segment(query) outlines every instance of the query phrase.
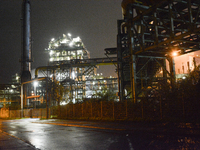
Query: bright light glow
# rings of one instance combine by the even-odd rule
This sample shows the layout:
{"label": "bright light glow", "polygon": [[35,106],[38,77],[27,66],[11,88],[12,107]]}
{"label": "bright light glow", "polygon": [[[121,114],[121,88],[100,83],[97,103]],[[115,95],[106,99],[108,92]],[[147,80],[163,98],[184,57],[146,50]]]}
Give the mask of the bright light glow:
{"label": "bright light glow", "polygon": [[68,33],[68,36],[71,37],[71,35],[72,34]]}
{"label": "bright light glow", "polygon": [[82,54],[82,50],[77,50],[77,54],[80,55]]}
{"label": "bright light glow", "polygon": [[80,41],[80,37],[76,37],[78,38],[73,38],[74,43],[75,42],[79,42]]}
{"label": "bright light glow", "polygon": [[49,54],[50,54],[50,56],[54,54],[55,53],[51,50]]}
{"label": "bright light glow", "polygon": [[38,86],[38,81],[34,81],[33,83],[35,88],[36,87]]}
{"label": "bright light glow", "polygon": [[186,79],[185,75],[184,77],[183,75],[182,79]]}
{"label": "bright light glow", "polygon": [[57,42],[56,44],[53,45],[57,47],[58,47],[58,46]]}
{"label": "bright light glow", "polygon": [[53,61],[53,58],[50,58],[50,61]]}
{"label": "bright light glow", "polygon": [[67,43],[67,39],[63,39],[60,43]]}
{"label": "bright light glow", "polygon": [[54,41],[55,39],[56,38],[52,38],[51,41]]}
{"label": "bright light glow", "polygon": [[177,52],[173,52],[172,55],[174,57],[178,55],[178,53]]}
{"label": "bright light glow", "polygon": [[69,102],[68,103],[64,101],[59,103],[61,104],[59,105],[67,105]]}
{"label": "bright light glow", "polygon": [[72,79],[75,79],[75,74],[76,73],[72,72]]}
{"label": "bright light glow", "polygon": [[69,45],[71,48],[73,46],[73,42],[70,42]]}

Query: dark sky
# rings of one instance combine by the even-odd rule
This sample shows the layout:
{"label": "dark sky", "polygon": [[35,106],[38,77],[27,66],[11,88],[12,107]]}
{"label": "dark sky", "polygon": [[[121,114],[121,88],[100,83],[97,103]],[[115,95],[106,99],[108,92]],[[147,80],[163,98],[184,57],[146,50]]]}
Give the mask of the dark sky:
{"label": "dark sky", "polygon": [[[32,40],[33,40],[32,49],[34,61],[32,64],[32,69],[41,66],[47,65],[48,61],[48,55],[44,49],[48,47],[48,42],[53,38],[57,38],[64,34],[71,33],[73,38],[79,36],[82,40],[90,54],[91,58],[95,58],[106,57],[104,54],[104,49],[111,47],[116,47],[117,24],[117,20],[122,18],[121,7],[121,0],[31,0],[31,18]],[[21,53],[21,10],[22,0],[0,0],[0,84],[4,83],[8,83],[11,79],[11,75],[14,75],[16,73],[20,73],[20,65],[19,61]],[[106,76],[112,75],[116,75],[113,70],[115,69],[114,66],[103,67],[98,70]]]}

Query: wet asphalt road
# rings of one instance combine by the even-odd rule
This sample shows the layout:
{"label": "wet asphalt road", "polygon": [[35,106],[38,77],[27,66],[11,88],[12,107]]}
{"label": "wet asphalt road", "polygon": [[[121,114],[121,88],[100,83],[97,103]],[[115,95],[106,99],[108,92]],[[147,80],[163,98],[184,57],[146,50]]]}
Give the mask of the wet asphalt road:
{"label": "wet asphalt road", "polygon": [[80,121],[59,121],[51,120],[25,119],[19,120],[10,120],[2,121],[0,126],[0,130],[7,133],[11,135],[17,139],[19,139],[26,143],[31,145],[38,149],[45,150],[138,150],[153,150],[160,149],[164,150],[175,149],[200,149],[200,138],[198,134],[176,134],[165,132],[155,132],[150,130],[139,128],[133,128],[129,126],[116,124],[114,123],[110,124],[108,123]]}

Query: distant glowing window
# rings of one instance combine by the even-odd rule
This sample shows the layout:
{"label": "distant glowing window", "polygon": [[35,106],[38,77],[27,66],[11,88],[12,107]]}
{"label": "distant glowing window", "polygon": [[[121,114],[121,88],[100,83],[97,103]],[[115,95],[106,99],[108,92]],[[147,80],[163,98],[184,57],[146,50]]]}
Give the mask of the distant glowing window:
{"label": "distant glowing window", "polygon": [[65,50],[64,52],[63,50],[62,55],[66,55],[67,54]]}
{"label": "distant glowing window", "polygon": [[60,46],[56,43],[53,45],[56,47]]}
{"label": "distant glowing window", "polygon": [[70,41],[69,46],[72,47],[74,43],[72,41],[71,43]]}
{"label": "distant glowing window", "polygon": [[49,54],[51,55],[49,56],[51,56],[55,53],[51,50]]}
{"label": "distant glowing window", "polygon": [[82,53],[82,50],[78,50],[77,53],[79,55],[83,54]]}

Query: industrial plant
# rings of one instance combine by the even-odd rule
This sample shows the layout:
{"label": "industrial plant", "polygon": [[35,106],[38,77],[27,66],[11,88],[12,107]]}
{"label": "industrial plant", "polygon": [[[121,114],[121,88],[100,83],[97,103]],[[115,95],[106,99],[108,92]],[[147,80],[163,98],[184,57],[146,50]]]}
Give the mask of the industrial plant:
{"label": "industrial plant", "polygon": [[[14,76],[11,84],[1,85],[0,107],[10,106],[15,107],[21,105],[21,109],[28,108],[47,108],[53,106],[81,103],[89,101],[97,101],[102,100],[118,102],[130,101],[134,104],[141,104],[142,109],[144,102],[151,103],[155,102],[155,107],[163,110],[161,106],[166,98],[161,99],[159,92],[168,87],[170,87],[168,91],[174,91],[177,79],[183,79],[200,64],[198,55],[200,47],[199,40],[200,25],[199,10],[200,1],[191,0],[184,0],[180,1],[176,0],[166,1],[167,0],[160,1],[154,0],[150,1],[142,0],[123,0],[121,5],[122,9],[123,18],[117,21],[117,44],[116,48],[105,48],[105,58],[90,58],[90,54],[80,37],[74,37],[69,33],[61,35],[60,37],[51,39],[48,46],[45,50],[49,56],[48,66],[39,66],[35,69],[31,69],[32,55],[30,36],[30,0],[23,0],[23,35],[21,61],[21,73]],[[97,73],[98,67],[104,65],[112,65],[116,68],[117,78],[111,76],[106,78],[102,73]],[[158,94],[160,100],[156,99]],[[167,102],[163,107],[167,106]],[[156,106],[160,103],[159,107]]]}
{"label": "industrial plant", "polygon": [[[112,98],[115,98],[112,100],[118,101],[117,93],[118,89],[117,82],[117,78],[111,77],[104,77],[102,73],[97,73],[98,65],[108,64],[112,65],[112,61],[108,60],[108,58],[104,58],[90,59],[90,54],[79,37],[73,38],[71,34],[64,35],[56,39],[52,39],[49,43],[49,47],[44,50],[49,53],[49,59],[48,66],[42,66],[32,70],[31,72],[32,80],[39,79],[39,81],[36,80],[28,84],[30,84],[24,107],[29,108],[46,107],[46,98],[48,92],[51,93],[51,97],[49,94],[48,101],[53,105],[57,105],[58,102],[54,96],[55,88],[57,86],[62,86],[64,92],[60,100],[60,104],[66,104],[72,102],[74,103],[81,102],[88,99],[95,99],[102,98],[99,96],[109,92],[113,94]],[[13,82],[2,89],[2,99],[5,99],[6,101],[1,103],[9,104],[14,103],[20,104],[20,77],[17,73],[13,78]],[[18,98],[17,101],[13,101],[13,97]]]}

